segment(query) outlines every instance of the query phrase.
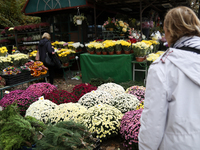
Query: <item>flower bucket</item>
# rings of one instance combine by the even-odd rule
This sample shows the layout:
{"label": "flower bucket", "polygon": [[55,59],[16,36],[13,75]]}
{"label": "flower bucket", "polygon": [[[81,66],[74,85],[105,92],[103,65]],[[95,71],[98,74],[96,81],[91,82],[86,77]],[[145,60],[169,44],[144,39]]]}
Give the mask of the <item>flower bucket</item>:
{"label": "flower bucket", "polygon": [[136,61],[139,62],[143,62],[145,59],[145,57],[136,57]]}
{"label": "flower bucket", "polygon": [[113,55],[114,53],[114,51],[109,52],[109,55]]}
{"label": "flower bucket", "polygon": [[65,63],[62,65],[66,67],[69,66],[69,62]]}
{"label": "flower bucket", "polygon": [[94,51],[91,51],[88,53],[93,54],[94,54]]}
{"label": "flower bucket", "polygon": [[104,55],[107,55],[107,52],[106,51],[102,51],[103,56]]}
{"label": "flower bucket", "polygon": [[124,53],[126,54],[130,54],[130,51],[125,50]]}
{"label": "flower bucket", "polygon": [[82,25],[82,20],[77,20],[77,25]]}
{"label": "flower bucket", "polygon": [[97,51],[96,53],[97,55],[101,55],[101,51]]}
{"label": "flower bucket", "polygon": [[114,28],[109,28],[108,27],[109,31],[114,31]]}
{"label": "flower bucket", "polygon": [[116,51],[116,54],[121,54],[121,51]]}

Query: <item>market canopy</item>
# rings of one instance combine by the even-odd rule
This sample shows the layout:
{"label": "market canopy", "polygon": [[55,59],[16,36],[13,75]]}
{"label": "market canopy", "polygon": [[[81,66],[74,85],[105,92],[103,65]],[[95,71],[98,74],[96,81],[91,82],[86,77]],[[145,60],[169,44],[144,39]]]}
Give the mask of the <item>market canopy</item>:
{"label": "market canopy", "polygon": [[25,5],[23,10],[26,15],[36,15],[42,13],[61,10],[70,9],[74,9],[78,7],[82,7],[91,8],[101,9],[103,11],[107,11],[111,12],[116,13],[126,14],[132,17],[139,17],[140,15],[140,11],[143,9],[147,8],[146,10],[150,9],[154,9],[156,11],[161,14],[165,14],[168,9],[171,8],[182,5],[183,6],[190,6],[190,4],[189,0],[27,0],[26,5]]}
{"label": "market canopy", "polygon": [[66,9],[75,8],[78,6],[85,6],[86,4],[86,0],[27,0],[27,1],[23,9],[24,13],[27,15],[35,15],[41,13],[55,11],[62,10]]}
{"label": "market canopy", "polygon": [[[190,4],[189,0],[88,0],[89,3],[95,3],[97,7],[101,7],[105,9],[110,11],[112,10],[122,14],[126,14],[132,17],[138,16],[137,17],[141,16],[140,15],[140,12],[142,9],[147,8],[147,10],[153,9],[154,10],[161,14],[165,14],[166,13],[168,9],[178,6],[190,6]],[[141,5],[140,4],[141,1]],[[140,9],[141,6],[141,10]],[[148,11],[147,12],[148,14]]]}

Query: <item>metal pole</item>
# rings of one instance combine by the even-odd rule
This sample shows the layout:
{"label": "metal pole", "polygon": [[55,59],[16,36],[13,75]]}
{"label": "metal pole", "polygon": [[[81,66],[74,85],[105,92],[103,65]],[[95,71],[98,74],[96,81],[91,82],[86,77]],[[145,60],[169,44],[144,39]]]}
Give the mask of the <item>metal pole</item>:
{"label": "metal pole", "polygon": [[96,22],[96,1],[94,4],[94,22],[95,34],[95,41],[97,39],[97,35]]}
{"label": "metal pole", "polygon": [[[140,28],[141,34],[142,32],[142,0],[140,0]],[[142,34],[141,35],[141,40],[142,38]]]}

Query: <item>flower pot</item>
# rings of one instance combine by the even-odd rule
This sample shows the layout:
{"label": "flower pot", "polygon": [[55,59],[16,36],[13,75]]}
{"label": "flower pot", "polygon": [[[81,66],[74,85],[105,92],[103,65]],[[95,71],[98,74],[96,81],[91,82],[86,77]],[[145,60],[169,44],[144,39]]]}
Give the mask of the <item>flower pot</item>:
{"label": "flower pot", "polygon": [[97,51],[96,53],[97,55],[101,55],[101,51]]}
{"label": "flower pot", "polygon": [[94,51],[89,51],[90,54],[94,54]]}
{"label": "flower pot", "polygon": [[116,54],[121,54],[121,51],[116,51]]}
{"label": "flower pot", "polygon": [[82,25],[82,20],[77,20],[77,25]]}
{"label": "flower pot", "polygon": [[70,56],[69,59],[72,60],[70,59],[75,59],[75,56]]}
{"label": "flower pot", "polygon": [[145,57],[136,57],[136,61],[139,62],[143,62],[145,59]]}
{"label": "flower pot", "polygon": [[109,52],[109,55],[113,55],[114,53],[114,51]]}
{"label": "flower pot", "polygon": [[102,51],[103,56],[104,55],[107,55],[107,52],[106,51]]}
{"label": "flower pot", "polygon": [[130,54],[130,51],[126,51],[125,49],[124,53],[126,54]]}
{"label": "flower pot", "polygon": [[130,53],[134,53],[133,48],[132,50],[131,48]]}
{"label": "flower pot", "polygon": [[67,67],[68,65],[69,67],[69,62],[65,63],[62,65]]}
{"label": "flower pot", "polygon": [[115,29],[113,28],[109,28],[108,27],[109,31],[113,31]]}

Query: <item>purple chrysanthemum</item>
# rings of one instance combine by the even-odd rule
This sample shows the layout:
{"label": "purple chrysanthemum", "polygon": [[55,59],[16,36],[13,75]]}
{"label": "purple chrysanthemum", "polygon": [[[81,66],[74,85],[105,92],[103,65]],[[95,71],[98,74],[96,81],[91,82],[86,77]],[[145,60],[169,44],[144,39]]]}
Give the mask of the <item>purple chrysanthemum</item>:
{"label": "purple chrysanthemum", "polygon": [[124,141],[123,145],[128,149],[132,149],[135,145],[135,143],[138,143],[138,137],[140,126],[140,120],[141,114],[143,109],[138,109],[140,110],[136,110],[130,111],[126,113],[125,114],[122,118],[120,128],[120,133],[122,137],[124,140]]}

